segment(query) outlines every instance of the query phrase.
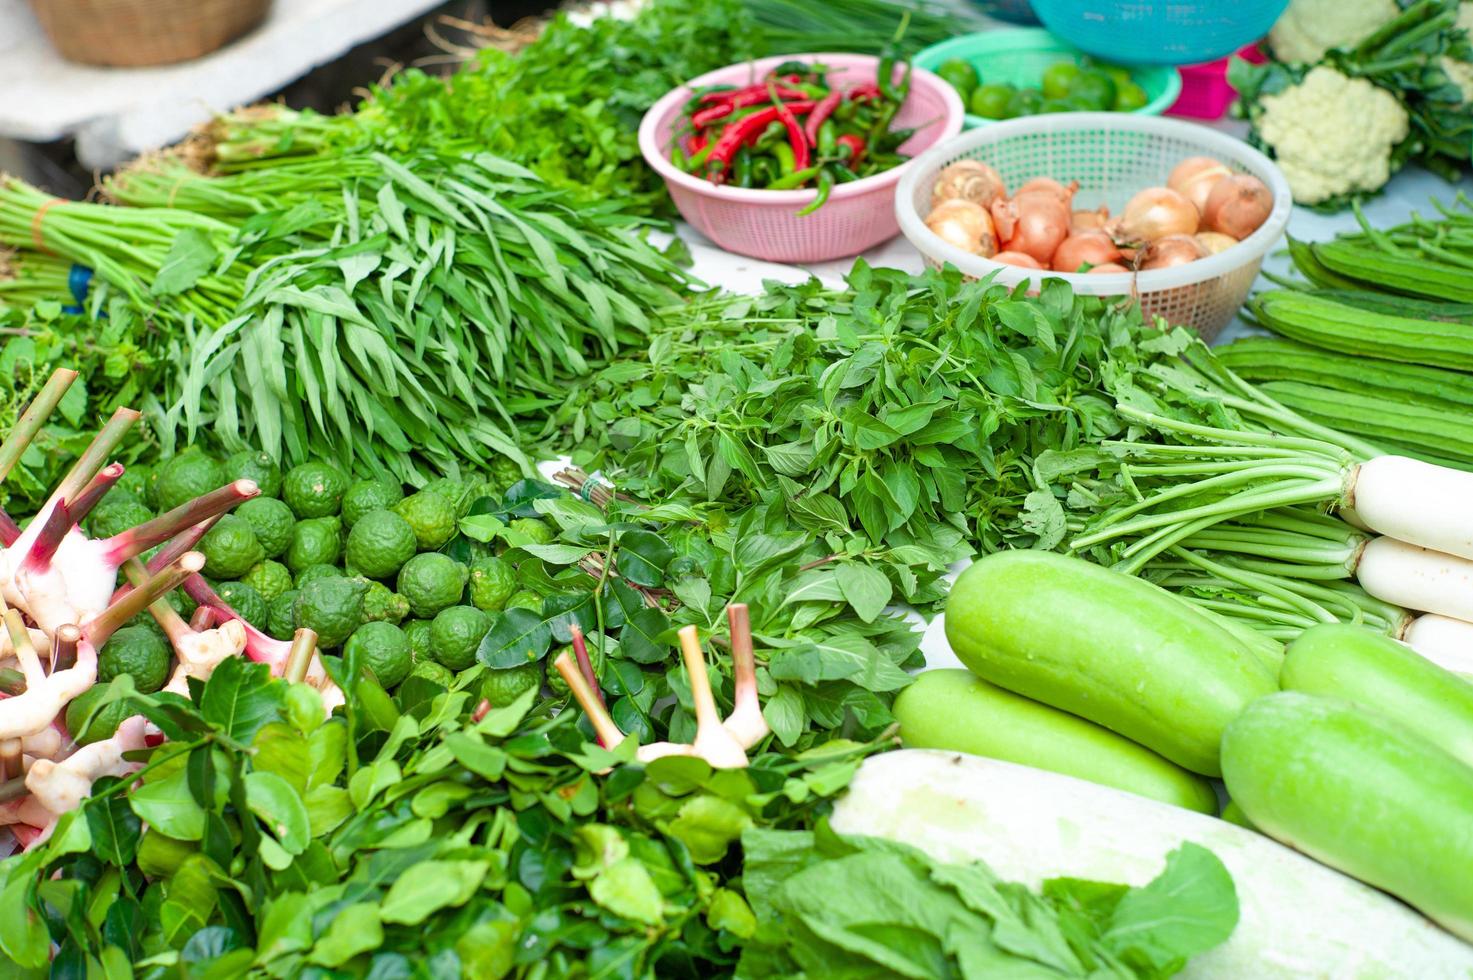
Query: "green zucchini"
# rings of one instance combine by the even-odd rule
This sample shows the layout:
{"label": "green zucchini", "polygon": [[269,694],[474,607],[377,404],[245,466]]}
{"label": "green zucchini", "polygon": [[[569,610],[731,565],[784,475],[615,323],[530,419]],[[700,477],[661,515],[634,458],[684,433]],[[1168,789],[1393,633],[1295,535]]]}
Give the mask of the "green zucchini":
{"label": "green zucchini", "polygon": [[1323,267],[1333,273],[1365,282],[1390,291],[1456,302],[1473,302],[1473,280],[1468,270],[1432,260],[1422,255],[1403,254],[1387,251],[1370,244],[1337,240],[1311,246],[1313,255]]}
{"label": "green zucchini", "polygon": [[1180,598],[1146,581],[1075,558],[1039,551],[1005,551],[980,558],[959,576],[946,603],[945,634],[962,664],[989,682],[1100,724],[1194,772],[1218,775],[1221,730],[1249,701],[1277,689],[1276,675],[1234,636]]}
{"label": "green zucchini", "polygon": [[1376,392],[1387,399],[1455,412],[1460,406],[1473,407],[1473,375],[1444,369],[1337,353],[1274,337],[1250,337],[1213,350],[1219,362],[1244,379],[1252,381],[1293,381],[1354,393]]}
{"label": "green zucchini", "polygon": [[1309,694],[1341,698],[1402,724],[1473,767],[1473,684],[1446,670],[1401,643],[1362,627],[1345,624],[1322,624],[1305,631],[1289,645],[1280,676],[1281,688]]}
{"label": "green zucchini", "polygon": [[1296,382],[1274,381],[1259,384],[1262,391],[1289,408],[1336,419],[1337,427],[1355,434],[1386,437],[1450,455],[1473,457],[1473,427],[1467,422],[1465,409],[1427,407],[1377,396],[1330,389]]}
{"label": "green zucchini", "polygon": [[1465,325],[1372,313],[1313,294],[1291,290],[1278,290],[1259,295],[1249,303],[1257,320],[1274,332],[1311,345],[1388,360],[1462,370],[1473,370],[1473,333]]}
{"label": "green zucchini", "polygon": [[1316,697],[1290,690],[1257,700],[1225,729],[1222,747],[1222,769],[1228,792],[1259,830],[1288,845],[1404,900],[1464,939],[1473,937],[1473,768],[1406,728],[1342,700]]}
{"label": "green zucchini", "polygon": [[905,747],[941,749],[965,752],[1069,775],[1203,813],[1216,811],[1216,794],[1208,782],[1130,740],[1086,720],[997,687],[964,670],[942,669],[923,672],[897,696],[892,711],[900,726],[900,736]]}

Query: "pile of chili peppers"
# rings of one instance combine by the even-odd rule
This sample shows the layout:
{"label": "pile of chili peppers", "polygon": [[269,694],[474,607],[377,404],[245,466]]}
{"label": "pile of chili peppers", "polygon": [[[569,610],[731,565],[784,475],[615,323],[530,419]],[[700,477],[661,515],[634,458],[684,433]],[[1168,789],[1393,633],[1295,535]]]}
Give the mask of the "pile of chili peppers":
{"label": "pile of chili peppers", "polygon": [[769,190],[818,188],[817,198],[797,213],[804,216],[823,206],[835,184],[857,180],[895,167],[906,159],[897,150],[916,130],[890,128],[910,89],[910,65],[887,56],[880,61],[877,81],[841,89],[828,86],[825,66],[792,61],[777,66],[761,80],[750,85],[713,87],[699,90],[687,104],[672,159],[684,171],[719,184]]}

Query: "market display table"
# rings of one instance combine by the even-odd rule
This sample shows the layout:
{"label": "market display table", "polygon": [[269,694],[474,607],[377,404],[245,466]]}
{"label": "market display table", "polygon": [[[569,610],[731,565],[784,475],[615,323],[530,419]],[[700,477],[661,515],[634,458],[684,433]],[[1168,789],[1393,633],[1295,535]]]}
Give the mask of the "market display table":
{"label": "market display table", "polygon": [[317,66],[333,60],[357,44],[388,32],[438,5],[441,0],[276,0],[265,24],[231,45],[200,59],[175,65],[133,69],[96,68],[67,62],[56,53],[23,0],[0,0],[0,87],[7,95],[0,103],[0,138],[40,143],[75,136],[77,157],[85,167],[106,168],[175,141],[212,114],[263,98]]}

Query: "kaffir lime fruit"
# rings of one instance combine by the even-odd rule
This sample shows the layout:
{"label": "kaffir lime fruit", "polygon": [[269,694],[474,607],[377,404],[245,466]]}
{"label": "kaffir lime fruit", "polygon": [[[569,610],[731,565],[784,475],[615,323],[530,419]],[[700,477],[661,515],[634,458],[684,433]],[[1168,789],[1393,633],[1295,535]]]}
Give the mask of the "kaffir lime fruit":
{"label": "kaffir lime fruit", "polygon": [[403,623],[402,627],[410,643],[412,655],[416,662],[435,662],[430,653],[430,638],[431,620],[425,619],[413,619]]}
{"label": "kaffir lime fruit", "polygon": [[322,518],[338,514],[348,484],[347,478],[337,467],[322,461],[312,461],[293,467],[285,476],[282,483],[282,496],[298,518]]}
{"label": "kaffir lime fruit", "polygon": [[264,559],[264,550],[259,543],[250,522],[234,514],[225,514],[220,517],[215,524],[200,540],[197,550],[205,556],[204,574],[213,579],[235,579],[244,574],[254,565]]}
{"label": "kaffir lime fruit", "polygon": [[322,517],[299,520],[293,527],[291,539],[283,560],[287,567],[298,572],[312,564],[336,564],[341,554],[342,544],[341,523],[337,517]]}
{"label": "kaffir lime fruit", "polygon": [[[559,698],[566,697],[571,693],[569,687],[559,671],[554,666],[558,653],[552,653],[546,658],[545,669],[548,687],[554,696]],[[596,676],[602,675],[604,666],[604,656],[601,650],[590,644],[589,649],[590,660]],[[566,647],[565,651],[576,665],[576,656],[571,647]]]}
{"label": "kaffir lime fruit", "polygon": [[513,594],[504,605],[503,610],[517,608],[526,609],[537,612],[541,611],[543,604],[542,597],[536,593],[529,590],[523,590]]}
{"label": "kaffir lime fruit", "polygon": [[243,450],[232,455],[225,460],[223,470],[226,482],[241,479],[249,479],[256,483],[262,497],[275,498],[281,492],[282,477],[280,468],[270,455],[257,451]]}
{"label": "kaffir lime fruit", "polygon": [[442,496],[424,490],[408,496],[391,509],[406,520],[414,531],[420,551],[431,551],[444,545],[455,533],[457,517],[454,506]]}
{"label": "kaffir lime fruit", "polygon": [[256,589],[242,581],[221,582],[215,587],[217,594],[241,616],[247,623],[258,629],[264,629],[268,614],[269,604]]}
{"label": "kaffir lime fruit", "polygon": [[130,496],[140,502],[146,502],[148,492],[147,487],[153,471],[151,467],[140,464],[135,464],[127,466],[125,471],[103,501],[120,494]]}
{"label": "kaffir lime fruit", "polygon": [[442,665],[431,659],[417,659],[409,673],[409,677],[421,677],[448,689],[454,684],[454,674]]}
{"label": "kaffir lime fruit", "polygon": [[197,450],[188,450],[160,465],[157,471],[157,480],[154,486],[155,504],[159,511],[170,510],[222,486],[227,482],[223,467],[217,460]]}
{"label": "kaffir lime fruit", "polygon": [[387,622],[367,622],[354,631],[344,647],[344,656],[359,655],[360,663],[372,670],[380,685],[387,690],[396,686],[409,674],[412,664],[411,650],[408,639],[398,626]]}
{"label": "kaffir lime fruit", "polygon": [[356,481],[350,485],[343,497],[341,504],[341,516],[345,525],[350,528],[365,515],[373,511],[390,508],[404,498],[404,494],[399,484],[374,479]]}
{"label": "kaffir lime fruit", "polygon": [[508,526],[509,531],[520,533],[533,544],[538,545],[549,544],[553,542],[555,536],[551,527],[543,521],[535,518],[513,519]]}
{"label": "kaffir lime fruit", "polygon": [[167,594],[166,601],[180,617],[187,621],[193,616],[198,604],[182,589],[176,589]]}
{"label": "kaffir lime fruit", "polygon": [[454,508],[457,517],[463,516],[470,503],[470,485],[462,481],[447,477],[442,477],[431,482],[424,487],[422,492],[433,493],[442,497]]}
{"label": "kaffir lime fruit", "polygon": [[499,487],[499,495],[504,495],[505,491],[524,478],[525,475],[520,464],[505,456],[497,458],[491,465],[489,481]]}
{"label": "kaffir lime fruit", "polygon": [[98,653],[97,678],[99,684],[106,684],[116,677],[125,674],[131,675],[136,689],[141,693],[150,694],[159,690],[167,680],[172,659],[172,651],[168,643],[160,634],[141,625],[134,625],[117,630],[107,641]]}
{"label": "kaffir lime fruit", "polygon": [[515,568],[508,562],[496,557],[487,557],[475,561],[471,566],[469,584],[471,602],[477,608],[484,611],[499,611],[505,607],[507,601],[518,590],[518,581]]}
{"label": "kaffir lime fruit", "polygon": [[108,538],[152,519],[156,515],[142,502],[125,498],[114,504],[106,497],[87,519],[88,529],[92,538]]}
{"label": "kaffir lime fruit", "polygon": [[258,497],[245,501],[232,512],[250,524],[267,558],[276,558],[282,555],[290,544],[296,520],[289,507],[281,500],[269,497]]}
{"label": "kaffir lime fruit", "polygon": [[400,570],[397,580],[397,590],[408,600],[411,612],[418,618],[431,618],[442,610],[458,603],[462,595],[468,574],[466,567],[441,553],[429,552],[415,555]]}
{"label": "kaffir lime fruit", "polygon": [[282,593],[269,603],[266,633],[279,640],[289,640],[293,638],[297,628],[295,614],[295,604],[300,592],[295,588]]}
{"label": "kaffir lime fruit", "polygon": [[363,617],[366,622],[383,621],[397,624],[408,615],[409,608],[407,599],[398,593],[391,591],[388,587],[377,581],[370,581],[364,598]]}
{"label": "kaffir lime fruit", "polygon": [[322,578],[336,578],[349,577],[343,569],[334,564],[326,563],[316,563],[301,569],[294,577],[294,587],[300,588],[312,581]]}
{"label": "kaffir lime fruit", "polygon": [[292,588],[294,583],[292,574],[284,565],[273,560],[267,559],[255,565],[241,578],[242,582],[252,587],[261,597],[268,604],[275,600],[278,596]]}
{"label": "kaffir lime fruit", "polygon": [[510,703],[529,689],[540,689],[542,682],[542,667],[536,663],[520,665],[512,668],[488,670],[482,679],[481,696],[494,707],[501,707]]}
{"label": "kaffir lime fruit", "polygon": [[317,633],[319,645],[324,648],[339,647],[362,623],[363,600],[368,584],[362,579],[338,578],[319,578],[300,588],[294,607],[295,622],[298,626],[312,629]]}
{"label": "kaffir lime fruit", "polygon": [[390,510],[377,510],[362,516],[347,534],[346,561],[362,574],[374,579],[386,579],[396,574],[406,561],[415,555],[417,548],[417,538],[414,530],[404,518]]}
{"label": "kaffir lime fruit", "polygon": [[116,731],[121,722],[136,712],[131,708],[127,699],[112,702],[100,712],[86,732],[82,731],[83,725],[91,711],[107,690],[107,684],[97,684],[83,692],[68,704],[64,719],[68,731],[79,745],[85,745],[111,737]]}
{"label": "kaffir lime fruit", "polygon": [[490,626],[490,617],[485,613],[471,606],[457,605],[442,610],[434,618],[431,625],[430,644],[432,657],[449,669],[457,671],[466,669],[474,663],[476,651]]}

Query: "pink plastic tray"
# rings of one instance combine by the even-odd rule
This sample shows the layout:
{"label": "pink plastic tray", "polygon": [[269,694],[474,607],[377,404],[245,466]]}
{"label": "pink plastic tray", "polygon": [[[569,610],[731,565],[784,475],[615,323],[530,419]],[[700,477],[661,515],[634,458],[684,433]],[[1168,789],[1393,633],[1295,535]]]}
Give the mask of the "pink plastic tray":
{"label": "pink plastic tray", "polygon": [[[1236,93],[1227,82],[1227,69],[1230,59],[1225,58],[1203,64],[1184,66],[1179,69],[1182,79],[1182,89],[1178,100],[1166,111],[1166,115],[1213,120],[1223,117],[1236,97]],[[1257,65],[1267,60],[1254,43],[1241,49],[1235,55]]]}
{"label": "pink plastic tray", "polygon": [[[765,58],[712,71],[667,94],[648,111],[641,123],[638,140],[645,160],[663,178],[675,204],[686,221],[726,251],[775,262],[817,262],[857,254],[898,234],[899,228],[894,209],[894,188],[909,163],[874,176],[834,187],[828,201],[812,215],[800,217],[795,213],[817,196],[814,189],[778,191],[736,188],[712,183],[679,170],[670,160],[672,133],[694,88],[720,84],[746,85],[784,61],[796,60],[827,65],[831,84],[847,87],[876,80],[878,58],[837,52]],[[965,110],[953,88],[929,71],[914,68],[909,97],[896,117],[895,128],[921,127],[900,149],[911,157],[961,131]]]}

